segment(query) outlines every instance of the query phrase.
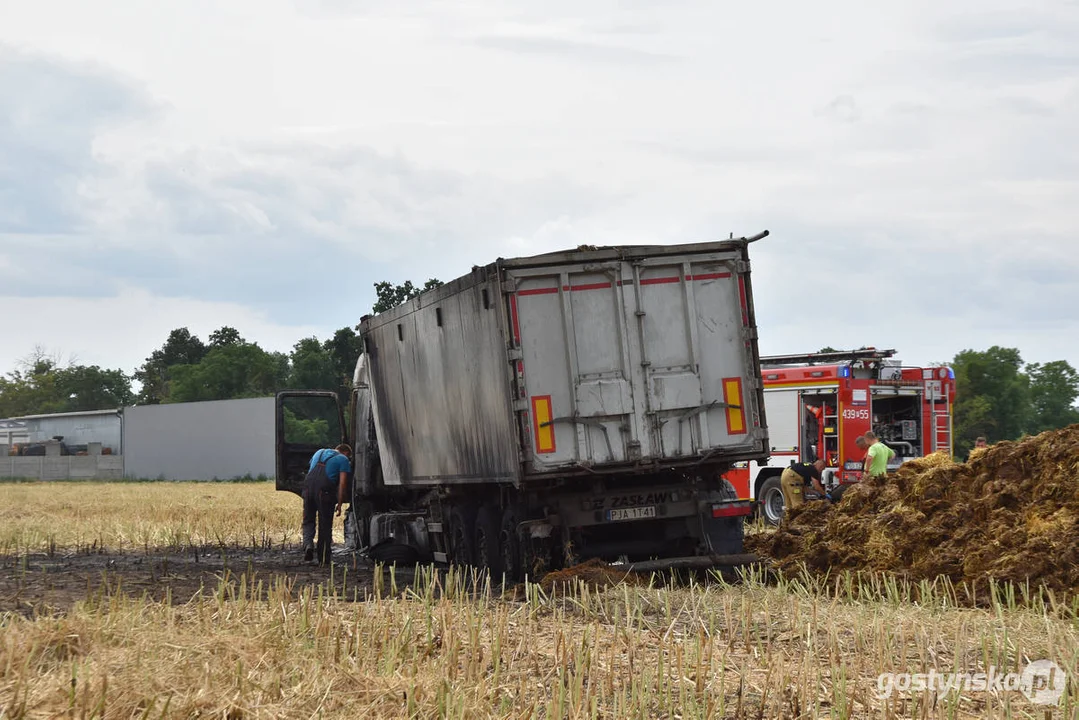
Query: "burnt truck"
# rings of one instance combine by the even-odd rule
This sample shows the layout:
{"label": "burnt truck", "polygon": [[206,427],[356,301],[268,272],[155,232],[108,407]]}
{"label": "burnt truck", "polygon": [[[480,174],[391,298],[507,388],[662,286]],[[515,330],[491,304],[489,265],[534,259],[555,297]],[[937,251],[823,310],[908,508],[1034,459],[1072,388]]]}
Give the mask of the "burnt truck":
{"label": "burnt truck", "polygon": [[346,519],[346,543],[380,561],[450,563],[480,567],[512,578],[593,558],[625,563],[633,569],[722,565],[743,560],[743,520],[753,509],[723,476],[736,462],[764,462],[769,455],[748,249],[756,237],[669,246],[590,247],[494,262],[359,323],[362,350],[349,399],[331,392],[287,391],[277,394],[277,489],[300,493],[311,454],[320,447],[351,441],[355,467]]}

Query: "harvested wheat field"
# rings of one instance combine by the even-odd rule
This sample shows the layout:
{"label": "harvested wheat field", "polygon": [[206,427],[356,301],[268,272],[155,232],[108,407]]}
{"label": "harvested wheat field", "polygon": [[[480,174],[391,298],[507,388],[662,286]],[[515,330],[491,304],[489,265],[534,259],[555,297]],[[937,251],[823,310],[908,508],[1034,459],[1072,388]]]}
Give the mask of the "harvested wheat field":
{"label": "harvested wheat field", "polygon": [[[423,568],[408,572],[371,567],[345,554],[334,568],[322,570],[301,564],[295,544],[298,500],[264,485],[0,485],[6,544],[0,562],[0,679],[0,718],[94,717],[343,718],[982,718],[1079,718],[1074,686],[1053,706],[1033,704],[1022,692],[1004,689],[919,692],[879,680],[882,673],[1020,672],[1030,660],[1051,659],[1074,679],[1079,671],[1077,608],[1043,596],[1026,599],[1002,586],[988,611],[963,607],[955,587],[943,580],[918,586],[883,577],[862,584],[841,573],[827,582],[810,573],[778,580],[752,572],[733,585],[716,580],[676,586],[660,575],[634,577],[594,564],[521,588],[516,600],[481,575]],[[69,576],[77,579],[63,594],[49,590]],[[138,500],[138,519],[128,518],[131,501]],[[58,523],[54,532],[38,532],[46,521]]]}
{"label": "harvested wheat field", "polygon": [[1061,596],[1079,593],[1079,424],[1067,428],[1012,442],[1002,442],[976,454],[968,463],[955,463],[939,454],[906,463],[886,478],[862,483],[848,490],[839,504],[813,503],[790,515],[776,533],[751,539],[754,551],[773,559],[786,572],[804,567],[826,573],[842,569],[888,571],[916,581],[941,576],[974,588],[985,588],[989,581],[1006,581],[1055,591]]}

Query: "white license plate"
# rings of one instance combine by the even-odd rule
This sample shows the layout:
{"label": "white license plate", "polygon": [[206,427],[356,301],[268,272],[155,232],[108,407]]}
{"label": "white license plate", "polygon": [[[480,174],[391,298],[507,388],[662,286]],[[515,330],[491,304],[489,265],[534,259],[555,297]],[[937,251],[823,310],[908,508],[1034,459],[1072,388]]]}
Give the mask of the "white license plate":
{"label": "white license plate", "polygon": [[613,509],[607,511],[607,521],[619,521],[652,518],[656,517],[656,510],[655,506],[644,506],[642,507],[636,507]]}

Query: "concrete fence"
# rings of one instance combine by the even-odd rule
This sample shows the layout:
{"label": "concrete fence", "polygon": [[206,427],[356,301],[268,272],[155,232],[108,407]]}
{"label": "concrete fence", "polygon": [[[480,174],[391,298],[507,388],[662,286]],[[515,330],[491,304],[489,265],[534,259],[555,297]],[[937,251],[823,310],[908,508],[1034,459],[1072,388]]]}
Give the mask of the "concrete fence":
{"label": "concrete fence", "polygon": [[38,479],[43,480],[115,480],[123,478],[123,457],[119,455],[107,455],[65,456],[57,457],[43,456],[21,457],[2,455],[0,459],[0,478]]}

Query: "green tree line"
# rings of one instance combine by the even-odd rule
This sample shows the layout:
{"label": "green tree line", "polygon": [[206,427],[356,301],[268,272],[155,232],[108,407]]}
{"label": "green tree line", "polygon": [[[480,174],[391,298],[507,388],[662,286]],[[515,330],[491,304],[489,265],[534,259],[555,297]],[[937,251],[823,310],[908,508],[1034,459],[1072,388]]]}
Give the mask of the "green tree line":
{"label": "green tree line", "polygon": [[[362,348],[355,328],[343,327],[326,340],[310,337],[299,340],[288,353],[266,351],[256,343],[245,340],[235,328],[225,326],[211,333],[205,342],[186,328],[173,329],[162,344],[130,376],[121,370],[63,363],[38,348],[16,369],[0,378],[0,418],[24,415],[114,408],[134,403],[150,404],[269,396],[282,389],[334,389],[347,399],[354,367]],[[995,346],[985,350],[962,349],[949,364],[955,371],[957,387],[954,433],[957,454],[964,457],[978,436],[986,436],[990,442],[1016,438],[1079,422],[1079,373],[1065,360],[1025,364],[1018,349]],[[376,283],[375,313],[384,312],[441,283],[431,279],[420,288],[411,284]]]}
{"label": "green tree line", "polygon": [[1079,423],[1079,409],[1075,405],[1079,392],[1079,374],[1065,359],[1043,363],[1023,363],[1019,349],[994,346],[985,351],[965,350],[958,352],[950,364],[956,375],[956,403],[954,411],[956,453],[962,456],[969,452],[977,437],[984,436],[991,443]]}

